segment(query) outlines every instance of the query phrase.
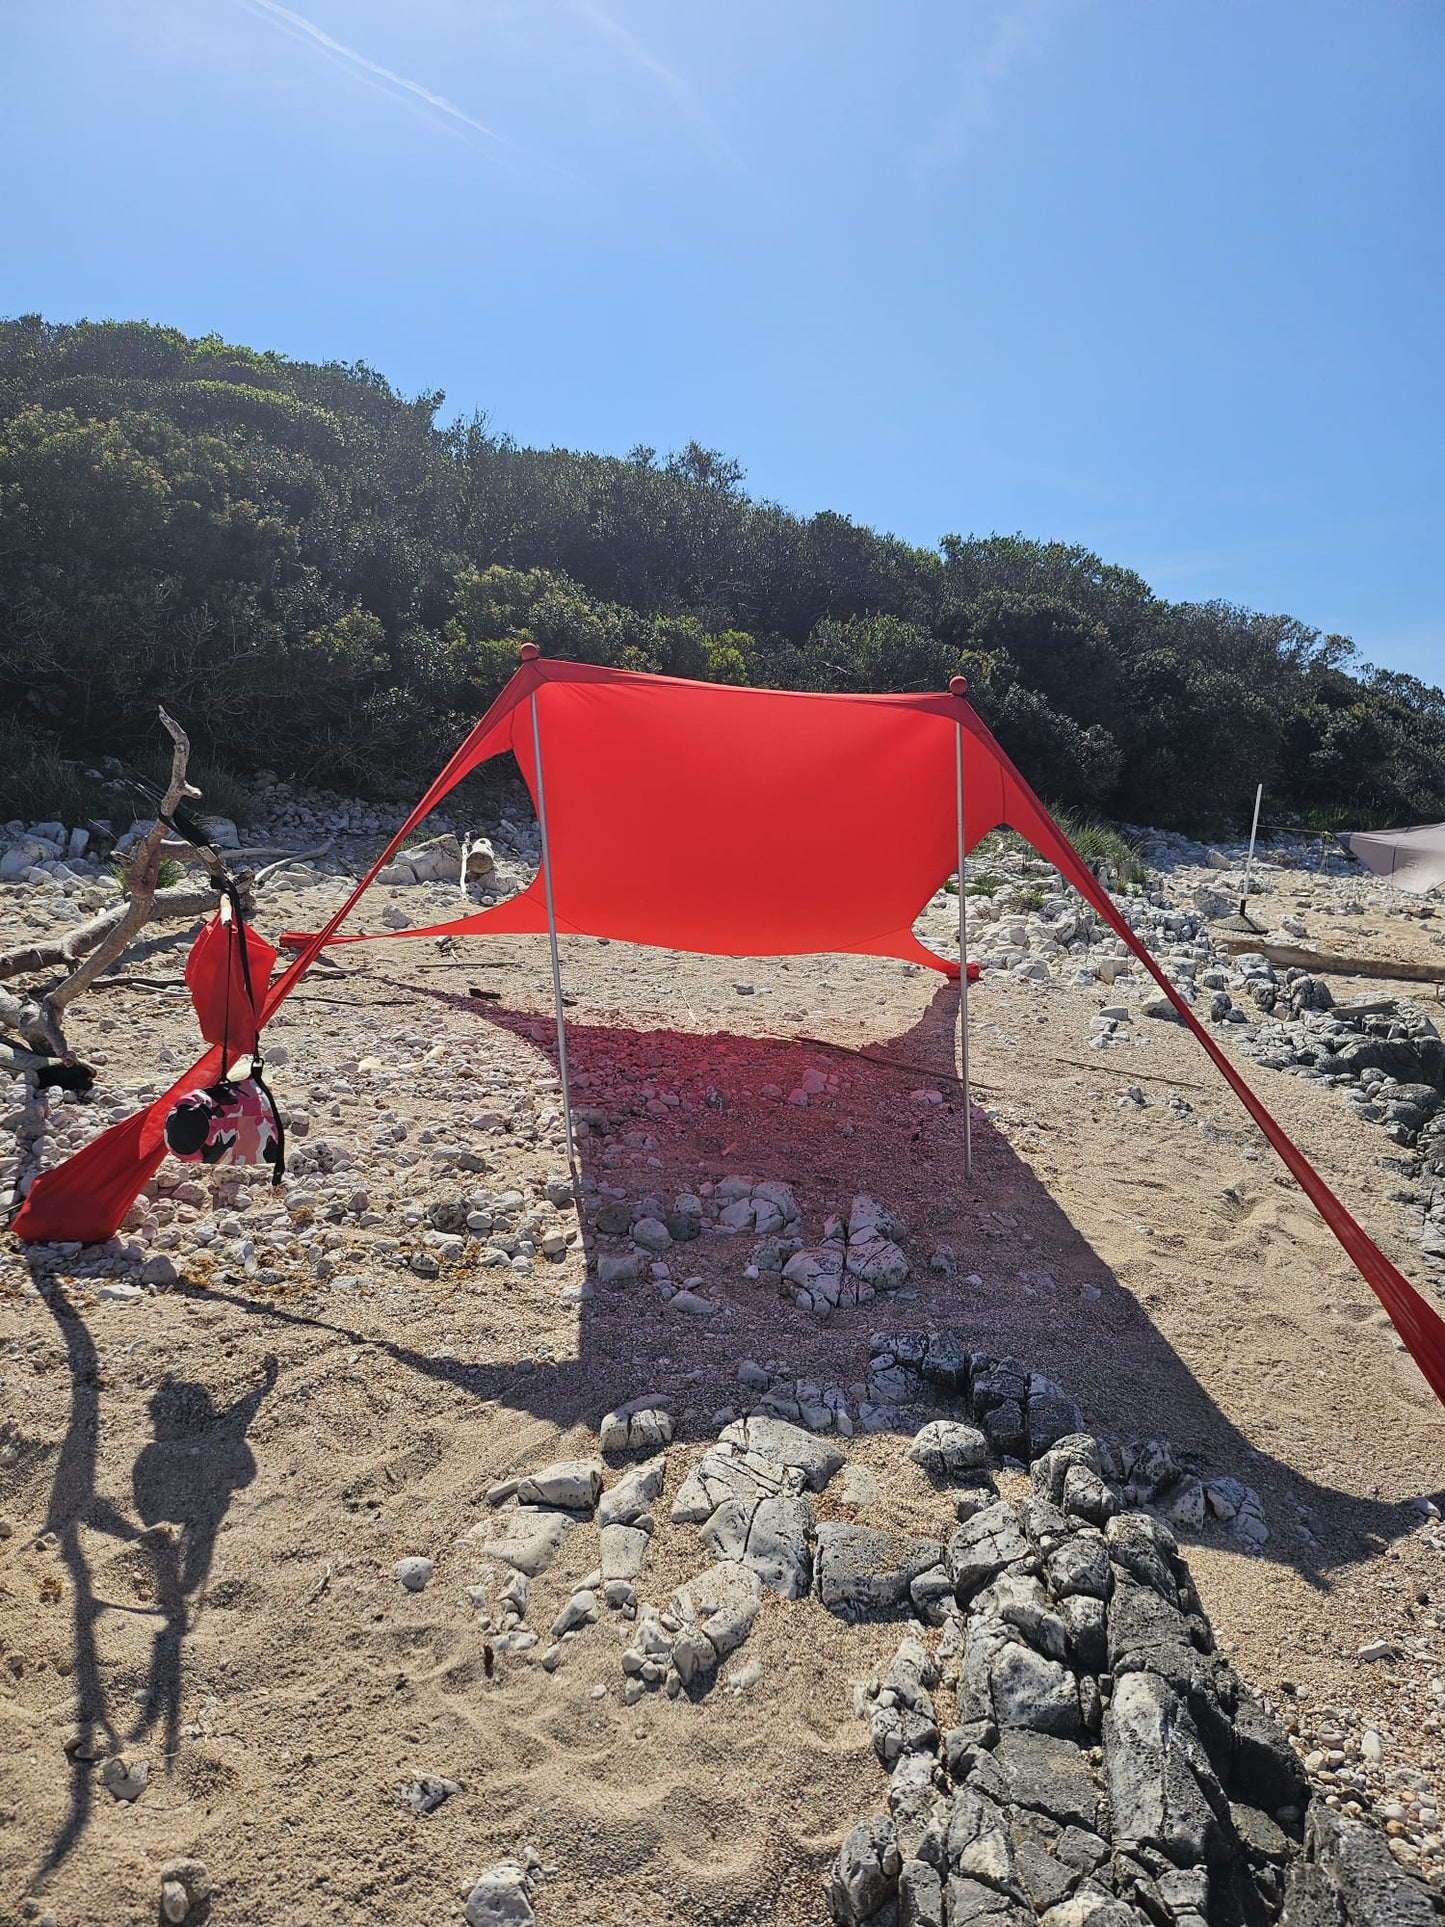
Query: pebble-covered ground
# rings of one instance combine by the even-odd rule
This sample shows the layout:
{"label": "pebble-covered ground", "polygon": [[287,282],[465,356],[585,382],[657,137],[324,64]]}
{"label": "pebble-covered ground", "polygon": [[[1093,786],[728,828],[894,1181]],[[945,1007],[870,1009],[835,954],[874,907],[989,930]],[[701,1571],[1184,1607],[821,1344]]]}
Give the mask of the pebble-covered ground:
{"label": "pebble-covered ground", "polygon": [[[875,1333],[927,1329],[1021,1359],[1068,1387],[1099,1434],[1168,1441],[1201,1490],[1252,1490],[1268,1537],[1255,1544],[1217,1507],[1175,1527],[1222,1648],[1293,1733],[1317,1790],[1387,1827],[1401,1860],[1430,1873],[1445,1855],[1435,1802],[1445,1704],[1442,1417],[1372,1296],[1179,1026],[1147,1014],[1156,994],[1049,873],[1003,849],[972,861],[974,1178],[964,1179],[954,1056],[957,992],[927,972],[868,958],[722,961],[570,938],[562,956],[581,1156],[581,1213],[569,1196],[545,940],[506,938],[340,948],[272,1026],[269,1063],[293,1135],[286,1183],[168,1165],[111,1248],[0,1254],[0,1821],[0,1913],[58,1923],[155,1919],[163,1865],[194,1856],[214,1881],[213,1918],[252,1922],[459,1917],[476,1873],[503,1855],[536,1855],[539,1921],[820,1921],[841,1835],[878,1806],[876,1766],[849,1684],[886,1668],[900,1631],[766,1595],[745,1657],[760,1668],[744,1687],[626,1702],[612,1615],[572,1628],[553,1671],[537,1646],[496,1652],[498,1561],[481,1553],[489,1487],[559,1459],[595,1457],[602,1418],[638,1398],[665,1400],[674,1420],[667,1500],[723,1424],[761,1407],[836,1440],[879,1484],[856,1518],[901,1529],[932,1503],[903,1470],[912,1421],[870,1371]],[[1212,925],[1241,855],[1160,841],[1135,924],[1236,1052],[1257,1090],[1397,1264],[1429,1289],[1440,1191],[1431,1108],[1393,1049],[1428,1067],[1429,989],[1377,979],[1273,972],[1225,954]],[[73,1043],[101,1075],[88,1100],[11,1081],[0,1093],[0,1188],[14,1187],[175,1080],[197,1043],[179,978],[189,931],[165,931],[72,1012]],[[1315,846],[1275,850],[1251,912],[1283,940],[1418,962],[1440,958],[1434,922]],[[329,851],[262,884],[263,932],[315,927],[382,838],[374,815],[279,787],[266,791],[245,841]],[[59,928],[108,896],[106,879],[45,851],[0,892],[0,947]],[[455,915],[461,887],[441,879],[380,888],[355,921],[375,930]],[[599,1561],[593,1527],[572,1532],[537,1585],[526,1623],[545,1628]],[[522,822],[487,826],[496,866],[470,881],[471,902],[516,888],[536,854]],[[701,1568],[695,1531],[659,1533],[643,1575],[658,1604]],[[426,1815],[397,1795],[420,1773],[459,1787]],[[140,1798],[119,1797],[102,1776],[111,1756],[146,1764]],[[941,896],[919,923],[924,941],[949,947],[958,903]],[[907,1270],[879,1251],[856,1201],[873,1201]],[[406,1557],[436,1562],[421,1592],[396,1577]]]}

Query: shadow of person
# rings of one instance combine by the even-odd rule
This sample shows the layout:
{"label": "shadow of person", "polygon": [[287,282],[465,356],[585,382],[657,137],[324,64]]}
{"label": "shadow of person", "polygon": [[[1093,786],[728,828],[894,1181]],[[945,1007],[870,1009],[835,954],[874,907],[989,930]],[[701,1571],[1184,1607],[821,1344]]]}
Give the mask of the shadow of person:
{"label": "shadow of person", "polygon": [[267,1353],[261,1383],[228,1406],[217,1409],[205,1387],[185,1379],[167,1378],[148,1402],[153,1438],[137,1456],[132,1475],[133,1500],[154,1565],[163,1623],[154,1640],[143,1698],[129,1737],[132,1741],[163,1724],[165,1754],[174,1755],[179,1739],[182,1652],[192,1602],[202,1594],[211,1566],[218,1532],[235,1494],[253,1481],[258,1466],[245,1436],[265,1396],[276,1385],[277,1360]]}
{"label": "shadow of person", "polygon": [[92,1810],[94,1782],[91,1761],[118,1744],[102,1681],[97,1633],[100,1606],[80,1533],[97,1507],[96,1474],[100,1430],[99,1357],[92,1332],[49,1272],[32,1262],[32,1278],[65,1346],[69,1373],[69,1409],[61,1447],[51,1483],[44,1530],[53,1535],[71,1583],[73,1652],[72,1661],[77,1690],[77,1731],[68,1749],[70,1785],[66,1815],[37,1876],[37,1882],[61,1864],[83,1833]]}
{"label": "shadow of person", "polygon": [[35,1892],[67,1858],[85,1832],[93,1807],[96,1760],[123,1744],[104,1686],[99,1626],[108,1602],[99,1596],[82,1535],[85,1527],[144,1548],[154,1557],[164,1623],[154,1643],[141,1709],[129,1739],[151,1730],[164,1718],[166,1754],[174,1754],[178,1740],[182,1653],[189,1605],[209,1574],[217,1533],[235,1492],[251,1482],[257,1468],[245,1436],[261,1402],[277,1381],[277,1361],[266,1354],[261,1385],[219,1411],[202,1387],[172,1379],[159,1388],[149,1404],[154,1436],[133,1467],[133,1494],[142,1524],[138,1526],[97,1491],[97,1463],[101,1431],[101,1360],[94,1334],[45,1264],[34,1262],[31,1276],[66,1348],[70,1386],[69,1412],[49,1492],[44,1532],[52,1536],[69,1577],[72,1603],[72,1663],[76,1686],[76,1732],[67,1747],[70,1771],[67,1811],[31,1884]]}

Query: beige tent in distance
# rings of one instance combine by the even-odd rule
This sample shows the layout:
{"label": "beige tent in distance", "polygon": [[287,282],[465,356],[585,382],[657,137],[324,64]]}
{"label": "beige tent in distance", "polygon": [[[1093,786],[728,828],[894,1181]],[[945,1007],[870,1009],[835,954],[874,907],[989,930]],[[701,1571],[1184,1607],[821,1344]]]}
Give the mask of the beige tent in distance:
{"label": "beige tent in distance", "polygon": [[1385,878],[1406,892],[1423,895],[1445,883],[1445,822],[1396,830],[1344,833],[1341,839],[1360,862],[1375,874]]}

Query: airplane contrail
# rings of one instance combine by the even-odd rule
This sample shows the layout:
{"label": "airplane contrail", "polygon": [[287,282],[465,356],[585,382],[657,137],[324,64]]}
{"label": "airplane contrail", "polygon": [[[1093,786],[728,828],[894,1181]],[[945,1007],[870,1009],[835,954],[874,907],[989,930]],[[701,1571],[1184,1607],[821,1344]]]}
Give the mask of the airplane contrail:
{"label": "airplane contrail", "polygon": [[237,0],[243,7],[298,37],[308,40],[329,56],[388,83],[501,145],[511,145],[506,138],[468,114],[454,103],[430,89],[381,65],[360,52],[338,41],[301,14],[275,0]]}

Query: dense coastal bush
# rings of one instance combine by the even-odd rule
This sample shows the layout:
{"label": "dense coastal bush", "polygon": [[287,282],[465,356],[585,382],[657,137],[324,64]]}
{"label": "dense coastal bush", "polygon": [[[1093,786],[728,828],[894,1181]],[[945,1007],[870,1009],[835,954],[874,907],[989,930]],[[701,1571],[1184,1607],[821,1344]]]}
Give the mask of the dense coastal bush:
{"label": "dense coastal bush", "polygon": [[1067,543],[951,536],[924,550],[826,512],[806,519],[746,495],[738,465],[694,444],[664,461],[643,447],[622,458],[519,447],[480,420],[438,427],[439,393],[406,400],[366,366],[310,365],[145,323],[54,325],[29,316],[0,324],[0,708],[11,715],[11,760],[40,772],[147,743],[160,696],[184,715],[202,752],[238,770],[263,765],[353,788],[410,795],[506,680],[528,635],[548,653],[690,677],[813,690],[930,689],[966,672],[979,710],[1049,800],[1136,821],[1205,826],[1241,817],[1263,779],[1276,803],[1324,820],[1418,820],[1445,815],[1445,695],[1409,677],[1359,666],[1348,640],[1222,603],[1174,604],[1156,597],[1140,577]]}

